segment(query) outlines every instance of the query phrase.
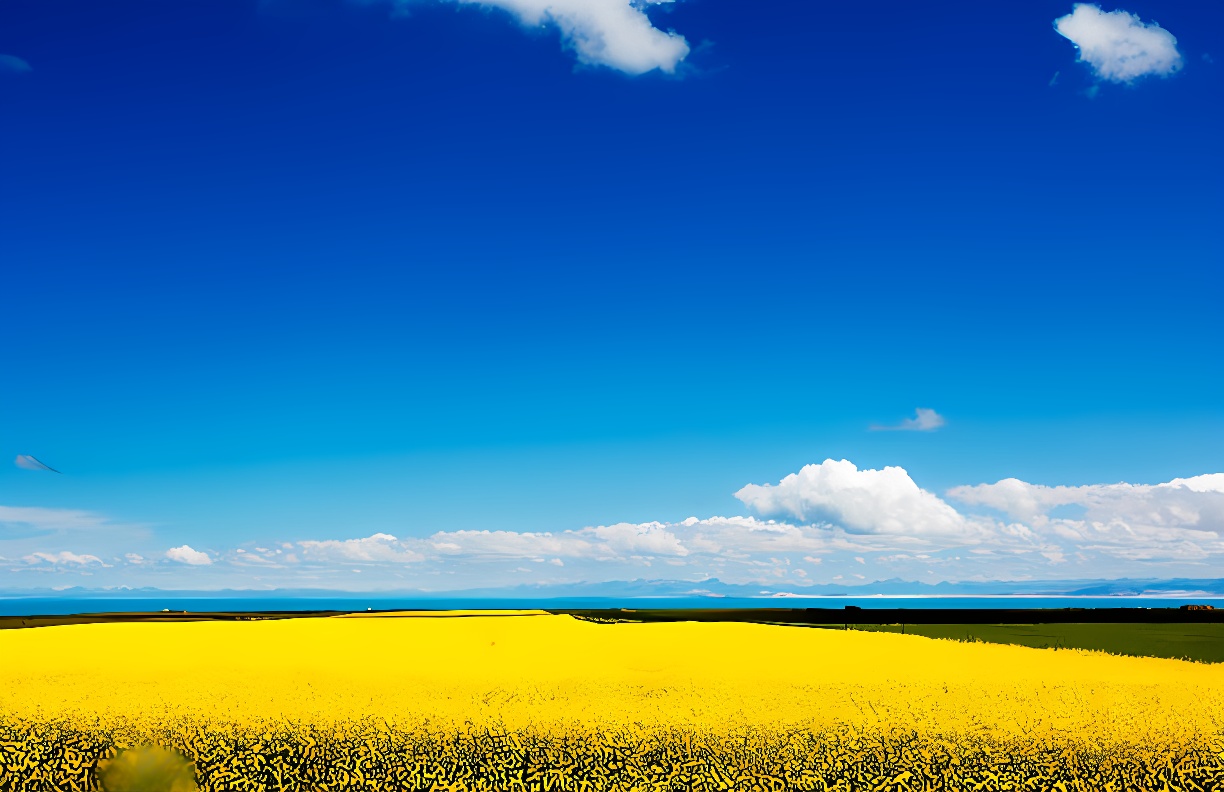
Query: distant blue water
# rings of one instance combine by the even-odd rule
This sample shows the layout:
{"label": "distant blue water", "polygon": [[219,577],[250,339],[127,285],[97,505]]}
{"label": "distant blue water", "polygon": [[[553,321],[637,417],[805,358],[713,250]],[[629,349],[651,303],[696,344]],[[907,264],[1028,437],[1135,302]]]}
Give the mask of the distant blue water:
{"label": "distant blue water", "polygon": [[853,605],[863,608],[950,608],[967,609],[1000,608],[1176,608],[1184,604],[1210,604],[1224,609],[1224,598],[1102,597],[892,597],[732,598],[690,597],[668,598],[563,598],[541,599],[439,598],[392,598],[376,595],[365,597],[352,594],[325,598],[227,597],[198,597],[166,596],[70,598],[0,597],[0,616],[60,615],[123,612],[155,612],[165,610],[205,612],[420,610],[493,610],[615,608],[639,609],[668,608],[842,608]]}

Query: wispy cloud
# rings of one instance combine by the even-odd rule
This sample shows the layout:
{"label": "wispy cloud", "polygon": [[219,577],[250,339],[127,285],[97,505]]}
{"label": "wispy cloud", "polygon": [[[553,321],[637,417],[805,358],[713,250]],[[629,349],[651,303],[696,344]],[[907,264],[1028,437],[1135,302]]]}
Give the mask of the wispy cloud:
{"label": "wispy cloud", "polygon": [[[649,6],[670,3],[674,0],[439,0],[504,10],[514,16],[524,27],[537,28],[547,25],[556,27],[561,33],[564,45],[574,52],[580,63],[608,67],[636,76],[656,69],[671,74],[690,52],[690,47],[682,35],[655,27],[645,12]],[[365,6],[385,1],[401,12],[419,0],[351,0]]]}
{"label": "wispy cloud", "polygon": [[31,72],[32,68],[30,64],[22,58],[12,55],[0,53],[0,73],[23,74]]}
{"label": "wispy cloud", "polygon": [[1079,51],[1079,60],[1089,64],[1098,78],[1109,81],[1126,83],[1147,75],[1170,76],[1182,67],[1183,61],[1173,35],[1155,23],[1145,24],[1135,15],[1122,10],[1104,12],[1099,6],[1091,4],[1075,4],[1071,14],[1059,18],[1053,23],[1057,32],[1074,43]]}
{"label": "wispy cloud", "polygon": [[15,531],[19,529],[43,532],[96,529],[112,524],[106,517],[90,512],[78,510],[35,507],[17,507],[0,505],[0,539],[6,538],[5,529]]}
{"label": "wispy cloud", "polygon": [[27,470],[58,473],[61,472],[47,465],[31,455],[18,454],[14,461],[16,467]]}
{"label": "wispy cloud", "polygon": [[934,410],[927,408],[917,408],[914,418],[905,419],[896,425],[885,425],[873,424],[868,428],[872,431],[933,431],[945,425],[947,420]]}
{"label": "wispy cloud", "polygon": [[690,552],[665,523],[653,522],[640,524],[623,523],[550,533],[473,530],[434,533],[428,542],[433,550],[447,556],[464,555],[472,557],[533,560],[547,556],[604,560],[619,560],[632,557],[685,556]]}

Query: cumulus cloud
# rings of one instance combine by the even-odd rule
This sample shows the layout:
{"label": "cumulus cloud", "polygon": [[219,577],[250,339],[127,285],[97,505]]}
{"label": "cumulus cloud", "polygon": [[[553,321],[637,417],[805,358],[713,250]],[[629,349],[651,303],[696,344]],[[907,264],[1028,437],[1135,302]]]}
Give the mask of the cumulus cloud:
{"label": "cumulus cloud", "polygon": [[298,543],[306,558],[316,560],[371,563],[409,563],[421,561],[423,557],[420,553],[401,547],[395,536],[383,533],[376,533],[369,537],[343,540],[303,541]]}
{"label": "cumulus cloud", "polygon": [[946,425],[946,419],[934,410],[927,408],[916,408],[915,417],[903,420],[899,425],[873,425],[869,428],[873,431],[932,431]]}
{"label": "cumulus cloud", "polygon": [[168,559],[176,562],[194,566],[207,566],[213,563],[211,558],[207,553],[200,551],[194,549],[188,545],[183,545],[166,551],[164,556]]}
{"label": "cumulus cloud", "polygon": [[1051,486],[1032,484],[1013,478],[1004,479],[994,484],[955,487],[948,491],[948,495],[963,503],[989,507],[1025,521],[1033,521],[1062,506],[1084,507],[1087,519],[1106,519],[1124,515],[1160,525],[1212,524],[1224,528],[1224,474],[1209,474],[1188,478],[1178,478],[1166,483],[1147,485],[1123,483],[1074,486]]}
{"label": "cumulus cloud", "polygon": [[67,551],[62,551],[57,553],[37,552],[26,555],[22,560],[29,564],[49,564],[59,566],[77,566],[82,567],[94,564],[101,566],[105,566],[104,562],[96,556],[87,554],[78,554]]}
{"label": "cumulus cloud", "polygon": [[[565,46],[574,52],[581,63],[609,67],[635,76],[655,69],[672,74],[691,50],[684,36],[654,26],[645,12],[649,6],[670,3],[674,0],[443,0],[466,5],[475,5],[507,11],[526,27],[555,26],[561,33]],[[388,0],[400,11],[421,0]],[[352,0],[365,6],[381,0]]]}
{"label": "cumulus cloud", "polygon": [[886,467],[881,470],[860,470],[848,460],[835,461],[830,459],[818,465],[807,465],[797,473],[788,475],[776,485],[747,485],[735,493],[735,497],[757,512],[764,514],[785,514],[802,520],[823,520],[843,528],[851,533],[927,538],[969,538],[982,534],[982,527],[966,518],[937,496],[919,487],[902,467]]}
{"label": "cumulus cloud", "polygon": [[5,54],[0,54],[0,73],[22,74],[31,72],[32,68],[28,62],[21,58],[13,55]]}
{"label": "cumulus cloud", "polygon": [[[1079,551],[1090,551],[1133,560],[1198,560],[1224,552],[1224,474],[1209,474],[1152,485],[1123,483],[1074,486],[1045,486],[1010,478],[991,484],[954,487],[947,495],[964,504],[997,510],[1031,527],[1032,531],[1069,544]],[[1069,508],[1082,513],[1073,515],[1055,513]]]}
{"label": "cumulus cloud", "polygon": [[1054,25],[1058,33],[1073,42],[1079,51],[1079,60],[1088,63],[1100,79],[1125,83],[1146,75],[1170,76],[1182,67],[1183,59],[1177,49],[1175,37],[1155,23],[1145,24],[1135,15],[1121,10],[1105,12],[1095,4],[1074,4],[1072,13],[1055,20]]}

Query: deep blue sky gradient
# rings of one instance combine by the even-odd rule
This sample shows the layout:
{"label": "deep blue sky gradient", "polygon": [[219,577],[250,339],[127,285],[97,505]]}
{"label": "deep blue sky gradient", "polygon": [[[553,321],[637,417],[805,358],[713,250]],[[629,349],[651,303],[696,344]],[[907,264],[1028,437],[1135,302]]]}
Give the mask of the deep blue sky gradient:
{"label": "deep blue sky gradient", "polygon": [[[398,19],[384,6],[306,0],[266,5],[228,0],[2,0],[0,51],[29,61],[32,72],[0,75],[0,299],[7,334],[0,348],[0,451],[35,454],[68,474],[61,479],[0,467],[0,503],[86,509],[153,526],[170,543],[259,535],[298,539],[472,528],[545,529],[735,512],[734,491],[832,456],[866,467],[901,465],[930,490],[1012,476],[1047,484],[1156,481],[1224,470],[1224,145],[1224,5],[1185,0],[1136,0],[1125,8],[1174,32],[1187,65],[1176,77],[1099,87],[1051,23],[1070,3],[759,3],[689,0],[650,12],[657,25],[681,32],[695,49],[676,77],[577,66],[552,31],[524,31],[505,13],[424,3]],[[919,406],[936,408],[950,423],[938,433],[867,433],[868,424],[899,422]]]}

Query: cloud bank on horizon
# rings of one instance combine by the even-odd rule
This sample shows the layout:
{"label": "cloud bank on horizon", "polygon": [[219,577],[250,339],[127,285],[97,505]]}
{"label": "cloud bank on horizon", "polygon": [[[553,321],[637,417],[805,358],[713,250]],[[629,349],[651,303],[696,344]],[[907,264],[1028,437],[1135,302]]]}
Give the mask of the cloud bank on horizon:
{"label": "cloud bank on horizon", "polygon": [[1144,24],[1138,16],[1122,10],[1106,12],[1095,4],[1075,4],[1071,14],[1059,18],[1053,23],[1057,32],[1072,42],[1079,51],[1079,59],[1088,64],[1099,79],[1127,84],[1138,78],[1151,75],[1167,77],[1179,71],[1183,64],[1183,59],[1177,48],[1175,36],[1154,23]]}
{"label": "cloud bank on horizon", "polygon": [[[690,52],[690,47],[682,35],[655,27],[645,12],[648,7],[670,3],[675,0],[437,0],[464,5],[474,5],[509,12],[523,27],[555,26],[561,33],[564,45],[573,51],[581,64],[609,67],[634,76],[655,70],[672,74]],[[423,0],[350,0],[362,5],[389,4],[402,12]]]}
{"label": "cloud bank on horizon", "polygon": [[[809,584],[901,578],[931,583],[943,581],[1212,576],[1224,560],[1224,473],[1208,474],[1151,485],[1126,483],[1052,487],[1009,478],[994,483],[952,487],[943,497],[919,486],[904,468],[860,469],[848,460],[829,460],[805,467],[773,484],[747,484],[734,495],[753,514],[591,526],[562,531],[455,530],[402,538],[382,532],[347,538],[250,543],[242,547],[200,550],[187,543],[161,552],[151,545],[119,547],[96,537],[103,519],[82,513],[0,507],[0,550],[4,558],[2,578],[35,586],[50,572],[60,579],[88,574],[95,584],[160,586],[164,588],[301,587],[372,590],[400,588],[440,591],[546,583],[587,583],[642,578],[749,583],[800,591]],[[10,531],[32,521],[48,529],[59,519],[68,527],[23,537]]]}

